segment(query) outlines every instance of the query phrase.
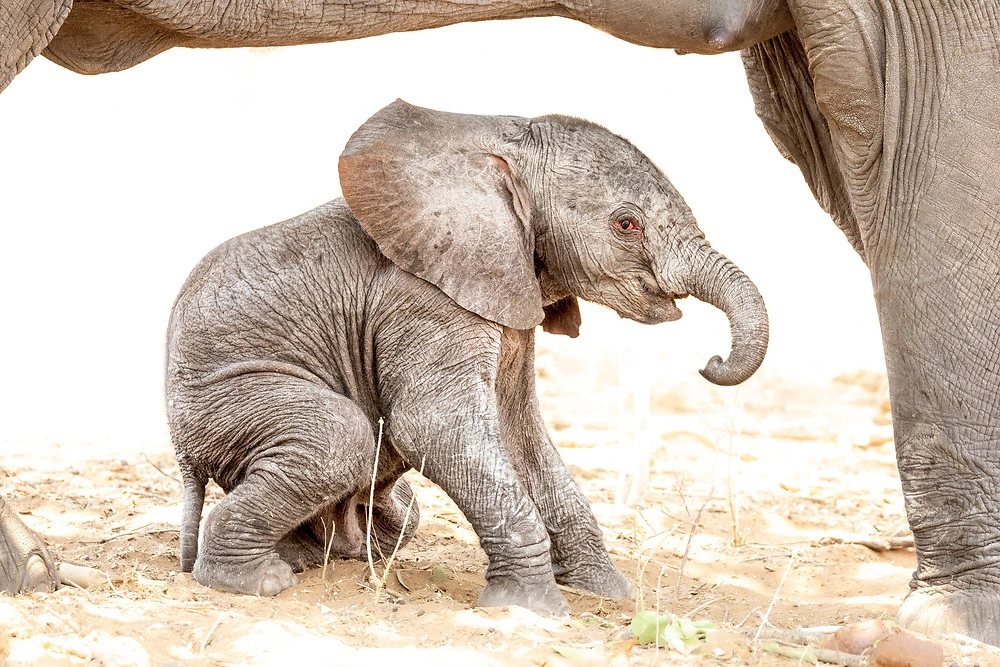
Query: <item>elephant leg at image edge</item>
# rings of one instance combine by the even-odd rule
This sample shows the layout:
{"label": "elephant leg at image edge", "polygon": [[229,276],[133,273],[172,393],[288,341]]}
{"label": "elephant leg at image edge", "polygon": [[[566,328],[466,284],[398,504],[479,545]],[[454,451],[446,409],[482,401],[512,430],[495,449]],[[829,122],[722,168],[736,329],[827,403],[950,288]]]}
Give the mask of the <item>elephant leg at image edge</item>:
{"label": "elephant leg at image edge", "polygon": [[[1000,189],[995,178],[1000,133],[995,120],[1000,111],[997,43],[989,23],[969,23],[973,16],[956,5],[925,3],[909,6],[881,3],[861,5],[826,0],[821,13],[810,0],[789,3],[798,31],[743,53],[759,117],[781,150],[798,164],[821,205],[832,215],[870,268],[886,354],[898,466],[917,553],[917,568],[897,618],[906,627],[935,636],[955,631],[1000,646],[1000,401],[1000,303],[996,298],[1000,265],[996,211],[1000,209]],[[930,40],[927,26],[941,27]]]}
{"label": "elephant leg at image edge", "polygon": [[[917,568],[897,617],[905,627],[934,636],[956,632],[1000,646],[1000,329],[1000,223],[1000,184],[995,177],[1000,154],[1000,84],[997,47],[984,51],[970,45],[965,36],[944,32],[935,52],[892,53],[887,71],[945,71],[920,82],[931,89],[898,92],[900,138],[886,135],[881,147],[880,178],[889,185],[871,221],[861,223],[885,348],[900,480],[917,553]],[[948,24],[954,17],[924,17],[914,25],[896,21],[894,39],[903,44],[924,34],[927,25]],[[856,105],[848,101],[843,104],[854,114]]]}
{"label": "elephant leg at image edge", "polygon": [[19,72],[50,43],[69,14],[72,6],[72,0],[5,0],[0,7],[0,93],[4,90]]}
{"label": "elephant leg at image edge", "polygon": [[47,591],[58,587],[59,580],[55,565],[45,545],[21,520],[10,502],[0,495],[0,591],[12,595],[28,592]]}

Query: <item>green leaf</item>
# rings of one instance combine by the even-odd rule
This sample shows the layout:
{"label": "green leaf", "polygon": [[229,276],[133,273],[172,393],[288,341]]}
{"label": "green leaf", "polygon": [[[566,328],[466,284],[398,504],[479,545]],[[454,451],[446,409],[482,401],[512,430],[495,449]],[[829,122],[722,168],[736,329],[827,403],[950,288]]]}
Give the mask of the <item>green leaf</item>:
{"label": "green leaf", "polygon": [[643,611],[638,613],[634,616],[630,626],[631,631],[641,645],[649,644],[655,641],[660,629],[659,619],[654,612],[648,611]]}
{"label": "green leaf", "polygon": [[676,625],[671,624],[662,634],[663,644],[670,648],[679,652],[684,653],[684,644],[682,639],[679,634],[679,630]]}
{"label": "green leaf", "polygon": [[697,627],[689,620],[681,618],[678,622],[680,630],[680,636],[683,638],[695,638],[701,633]]}
{"label": "green leaf", "polygon": [[701,638],[705,636],[707,629],[714,629],[715,625],[710,621],[693,621],[668,614],[660,616],[651,611],[643,611],[638,613],[633,617],[630,628],[640,645],[650,644],[654,642],[658,645],[670,648],[684,654],[692,652],[700,643]]}

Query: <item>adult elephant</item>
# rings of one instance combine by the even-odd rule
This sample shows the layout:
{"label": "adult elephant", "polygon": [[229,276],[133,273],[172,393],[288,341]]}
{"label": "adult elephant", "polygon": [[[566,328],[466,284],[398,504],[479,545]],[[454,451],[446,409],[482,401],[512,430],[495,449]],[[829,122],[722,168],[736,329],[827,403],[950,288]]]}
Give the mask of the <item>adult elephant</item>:
{"label": "adult elephant", "polygon": [[594,0],[402,0],[393,2],[338,0],[234,0],[226,2],[163,0],[15,0],[0,10],[0,89],[38,53],[78,72],[97,73],[125,69],[173,46],[206,47],[283,45],[349,39],[469,21],[557,15],[580,20],[636,44],[707,53],[741,49],[758,113],[781,152],[797,164],[816,197],[869,266],[881,322],[891,390],[898,460],[909,520],[916,540],[918,566],[898,620],[925,632],[957,631],[1000,645],[1000,397],[1000,219],[1000,44],[1000,9],[995,0],[792,0],[786,4],[765,0]]}

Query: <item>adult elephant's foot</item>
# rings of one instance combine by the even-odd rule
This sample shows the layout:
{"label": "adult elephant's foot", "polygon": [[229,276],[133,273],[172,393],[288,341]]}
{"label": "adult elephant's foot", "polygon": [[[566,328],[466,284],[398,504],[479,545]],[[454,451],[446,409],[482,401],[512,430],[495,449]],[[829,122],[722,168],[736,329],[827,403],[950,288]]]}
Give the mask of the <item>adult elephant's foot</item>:
{"label": "adult elephant's foot", "polygon": [[482,607],[498,607],[512,605],[517,605],[543,615],[560,616],[569,615],[570,607],[553,579],[542,582],[527,582],[512,576],[490,578],[476,605]]}
{"label": "adult elephant's foot", "polygon": [[275,552],[249,562],[235,563],[214,560],[201,556],[195,563],[193,575],[200,584],[225,592],[271,597],[299,583],[289,564],[282,560]]}
{"label": "adult elephant's foot", "polygon": [[903,602],[896,617],[901,626],[934,638],[951,633],[959,633],[989,644],[1000,646],[1000,591],[945,591],[929,587],[912,591]]}
{"label": "adult elephant's foot", "polygon": [[44,543],[22,522],[11,504],[0,496],[0,591],[13,595],[22,593],[53,590],[58,587],[58,575],[53,561]]}
{"label": "adult elephant's foot", "polygon": [[609,562],[605,564],[580,566],[560,572],[556,567],[556,581],[561,584],[582,590],[611,599],[632,599],[635,594],[633,585]]}

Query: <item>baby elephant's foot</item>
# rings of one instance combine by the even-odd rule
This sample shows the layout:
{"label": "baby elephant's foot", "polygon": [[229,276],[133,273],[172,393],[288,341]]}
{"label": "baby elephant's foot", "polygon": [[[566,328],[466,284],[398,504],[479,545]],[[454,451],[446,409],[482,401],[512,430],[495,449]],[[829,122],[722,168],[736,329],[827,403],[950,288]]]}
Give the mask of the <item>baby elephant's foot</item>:
{"label": "baby elephant's foot", "polygon": [[481,607],[497,607],[511,605],[517,605],[543,615],[561,616],[568,615],[570,610],[569,606],[553,579],[543,583],[527,583],[512,577],[497,577],[488,581],[486,587],[480,596],[477,605]]}
{"label": "baby elephant's foot", "polygon": [[633,585],[612,564],[608,563],[600,566],[595,565],[581,566],[556,574],[556,579],[558,583],[608,598],[613,599],[632,599],[635,594]]}
{"label": "baby elephant's foot", "polygon": [[231,563],[210,561],[204,557],[199,557],[195,564],[193,572],[195,579],[201,584],[221,591],[270,597],[276,595],[282,591],[299,583],[289,564],[280,559],[277,555],[272,553],[261,558],[247,563]]}

